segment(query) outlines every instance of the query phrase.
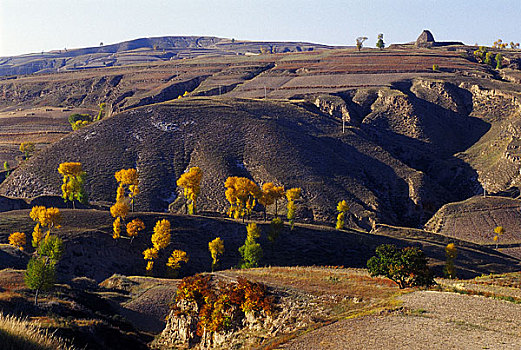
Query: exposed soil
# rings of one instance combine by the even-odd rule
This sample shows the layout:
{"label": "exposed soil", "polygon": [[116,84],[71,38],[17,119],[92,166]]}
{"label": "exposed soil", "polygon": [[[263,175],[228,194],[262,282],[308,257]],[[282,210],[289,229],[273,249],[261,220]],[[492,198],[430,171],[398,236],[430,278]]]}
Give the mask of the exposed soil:
{"label": "exposed soil", "polygon": [[304,335],[280,348],[286,349],[421,349],[425,348],[434,349],[518,349],[521,345],[521,307],[517,304],[480,297],[476,297],[447,293],[425,291],[408,294],[400,297],[403,302],[403,310],[387,315],[368,316],[355,319],[341,321]]}

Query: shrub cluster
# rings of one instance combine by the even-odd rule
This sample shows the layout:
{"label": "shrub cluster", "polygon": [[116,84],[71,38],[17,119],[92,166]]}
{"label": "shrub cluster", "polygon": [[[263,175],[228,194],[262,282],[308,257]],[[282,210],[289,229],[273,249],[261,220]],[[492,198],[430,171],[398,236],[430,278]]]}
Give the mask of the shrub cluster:
{"label": "shrub cluster", "polygon": [[[263,284],[252,282],[240,277],[237,283],[228,283],[222,282],[218,283],[217,287],[212,286],[209,276],[203,276],[199,274],[194,276],[186,277],[182,280],[178,287],[177,292],[176,301],[184,300],[195,302],[198,307],[198,312],[197,335],[202,336],[205,331],[210,332],[217,332],[229,329],[236,325],[240,324],[246,313],[262,311],[269,316],[273,311],[273,297],[268,295],[266,288]],[[177,309],[178,313],[183,311]]]}
{"label": "shrub cluster", "polygon": [[417,286],[429,286],[435,284],[432,275],[427,265],[427,260],[424,254],[419,248],[413,247],[407,247],[400,249],[391,244],[385,244],[376,247],[376,255],[369,259],[367,263],[368,269],[371,276],[384,276],[394,281],[398,284],[399,288],[403,288]]}

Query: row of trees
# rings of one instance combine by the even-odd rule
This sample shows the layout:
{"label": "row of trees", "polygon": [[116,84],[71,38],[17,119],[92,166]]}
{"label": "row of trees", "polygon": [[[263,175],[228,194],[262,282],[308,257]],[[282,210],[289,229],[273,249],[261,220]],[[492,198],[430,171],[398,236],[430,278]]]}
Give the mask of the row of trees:
{"label": "row of trees", "polygon": [[[287,201],[287,218],[293,230],[296,214],[296,201],[301,198],[302,188],[291,188],[285,191],[283,186],[277,186],[271,182],[265,183],[260,187],[248,178],[231,176],[225,180],[225,196],[229,203],[228,216],[237,219],[242,218],[244,223],[245,217],[250,218],[253,209],[258,202],[262,207],[265,221],[267,217],[267,207],[275,204],[275,218],[278,218],[278,202],[285,197]],[[116,192],[116,202],[110,209],[111,214],[115,219],[113,223],[113,235],[115,239],[122,237],[122,227],[126,227],[127,236],[123,238],[133,239],[139,231],[144,229],[143,222],[135,220],[127,224],[126,217],[130,211],[134,211],[135,197],[140,194],[139,185],[139,176],[137,170],[133,168],[118,170],[114,175],[118,185]],[[68,162],[59,164],[58,171],[63,176],[62,199],[73,202],[73,209],[75,201],[86,204],[88,199],[84,186],[86,174],[80,162]],[[199,167],[192,167],[177,180],[177,185],[182,188],[185,200],[185,213],[192,215],[197,214],[197,199],[200,195],[203,172]],[[339,213],[337,219],[337,228],[342,230],[345,226],[345,217],[349,209],[348,203],[344,200],[338,203],[337,209]]]}
{"label": "row of trees", "polygon": [[519,49],[520,47],[520,43],[515,43],[511,41],[510,44],[507,44],[507,43],[502,41],[502,39],[499,39],[494,42],[492,47],[496,49],[500,49],[500,50],[505,48],[509,45],[511,49]]}
{"label": "row of trees", "polygon": [[[36,206],[31,209],[30,216],[36,223],[32,235],[32,246],[36,249],[26,270],[26,282],[28,287],[35,290],[35,304],[40,291],[51,287],[55,280],[55,267],[63,253],[63,243],[58,237],[51,235],[51,229],[60,227],[61,216],[58,209]],[[367,262],[371,275],[384,275],[396,281],[400,288],[417,285],[429,285],[433,280],[426,266],[426,260],[422,252],[416,248],[409,247],[400,250],[392,246],[382,246],[377,248],[376,255]],[[246,178],[232,177],[226,180],[227,192],[226,196],[230,203],[229,215],[237,218],[249,215],[257,200],[265,207],[275,203],[284,196],[288,201],[288,218],[293,226],[296,199],[300,198],[301,188],[294,188],[284,191],[283,186],[276,186],[271,183],[263,185],[262,190],[252,181]],[[118,184],[116,195],[116,203],[111,208],[111,214],[115,217],[113,235],[114,239],[122,238],[121,229],[135,196],[139,193],[139,181],[136,169],[122,169],[114,174]],[[172,243],[171,225],[168,220],[163,219],[156,222],[151,239],[152,246],[143,251],[144,260],[147,261],[146,271],[151,271],[161,251],[166,249]],[[253,222],[246,226],[246,238],[244,244],[238,249],[241,257],[239,267],[244,268],[256,267],[262,258],[263,250],[257,240],[261,236],[260,228]],[[57,171],[64,176],[62,188],[64,200],[79,200],[83,182],[77,179],[85,176],[80,163],[61,163]],[[202,178],[202,171],[198,168],[191,168],[178,183],[184,187],[185,199],[192,214],[196,213],[196,199],[200,192],[200,182]],[[176,249],[171,252],[166,265],[175,275],[180,268],[181,264],[189,262],[189,255],[184,251]],[[212,272],[216,267],[225,249],[223,240],[219,237],[207,243],[212,260]],[[456,246],[452,243],[445,248],[447,258],[444,272],[449,278],[454,278],[456,274],[454,264],[457,253]],[[146,227],[141,220],[136,218],[126,225],[127,238],[131,241]],[[347,202],[343,200],[337,204],[338,214],[336,228],[342,230],[345,226],[345,217],[349,209]],[[277,238],[283,225],[279,217],[275,217],[272,221],[268,238],[273,243]],[[8,238],[11,244],[23,250],[26,243],[26,235],[22,232],[15,232]],[[494,241],[505,232],[502,227],[496,227]]]}
{"label": "row of trees", "polygon": [[503,66],[503,55],[500,53],[494,54],[493,52],[489,52],[486,47],[482,46],[481,46],[475,51],[474,52],[474,57],[480,62],[491,66],[496,68],[497,69],[501,69]]}

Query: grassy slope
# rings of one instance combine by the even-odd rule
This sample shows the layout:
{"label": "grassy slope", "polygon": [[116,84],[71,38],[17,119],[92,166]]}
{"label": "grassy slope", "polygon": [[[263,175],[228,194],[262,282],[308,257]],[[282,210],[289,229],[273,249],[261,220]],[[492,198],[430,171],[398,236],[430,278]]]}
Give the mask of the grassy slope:
{"label": "grassy slope", "polygon": [[0,343],[3,350],[73,350],[74,348],[68,345],[61,339],[42,329],[33,323],[10,316],[6,316],[0,313]]}

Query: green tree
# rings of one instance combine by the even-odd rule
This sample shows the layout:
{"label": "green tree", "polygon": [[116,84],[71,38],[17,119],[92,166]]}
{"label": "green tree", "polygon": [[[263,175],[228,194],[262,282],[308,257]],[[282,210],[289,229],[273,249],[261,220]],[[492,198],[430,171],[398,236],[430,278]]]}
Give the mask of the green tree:
{"label": "green tree", "polygon": [[263,255],[263,251],[261,245],[256,242],[256,238],[260,238],[260,230],[255,223],[251,223],[247,225],[247,237],[244,244],[239,248],[239,252],[241,256],[240,268],[250,268],[257,267]]}
{"label": "green tree", "polygon": [[38,296],[40,291],[47,291],[52,289],[56,280],[55,265],[49,262],[46,258],[38,257],[32,257],[29,262],[25,274],[25,283],[27,287],[35,291],[35,295],[34,304],[37,305],[38,303]]}
{"label": "green tree", "polygon": [[83,204],[88,204],[88,199],[87,194],[84,188],[86,173],[82,169],[82,164],[79,162],[65,162],[60,164],[58,168],[58,172],[63,176],[63,183],[61,187],[62,191],[62,197],[66,201],[71,201],[73,205],[73,209],[75,207],[74,201],[77,200]]}
{"label": "green tree", "polygon": [[367,263],[368,269],[371,276],[385,276],[396,282],[400,289],[415,286],[428,286],[434,283],[431,273],[427,265],[427,260],[424,254],[419,248],[413,247],[407,247],[399,250],[395,245],[389,244],[385,244],[376,247],[376,255],[370,258]]}
{"label": "green tree", "polygon": [[71,114],[68,118],[68,120],[73,130],[76,130],[89,124],[93,121],[93,117],[88,114],[82,114],[74,113],[76,114]]}
{"label": "green tree", "polygon": [[484,63],[491,66],[493,65],[494,54],[491,52],[486,52],[485,56]]}
{"label": "green tree", "polygon": [[274,217],[276,218],[273,218],[270,225],[270,228],[267,239],[272,243],[272,246],[274,243],[278,238],[282,230],[284,225],[282,220],[278,217]]}
{"label": "green tree", "polygon": [[501,53],[497,53],[499,54],[496,54],[495,58],[496,64],[496,69],[500,69],[504,66],[502,66],[503,62],[503,55]]}
{"label": "green tree", "polygon": [[381,33],[379,34],[378,35],[378,39],[376,45],[376,47],[380,49],[381,50],[383,50],[385,48],[385,44],[383,40],[383,36],[385,36]]}
{"label": "green tree", "polygon": [[4,161],[3,166],[5,172],[6,170],[6,177],[10,175],[10,171],[11,169],[8,162],[6,161]]}
{"label": "green tree", "polygon": [[35,291],[35,297],[34,302],[37,306],[39,291],[46,291],[53,288],[56,280],[56,265],[60,259],[64,252],[63,241],[56,236],[50,235],[41,241],[36,250],[36,254],[32,257],[27,266],[25,274],[25,283],[27,287]]}
{"label": "green tree", "polygon": [[106,114],[105,107],[106,109],[106,103],[101,103],[99,106],[99,110],[97,115],[95,119],[95,121],[98,121],[104,118]]}

